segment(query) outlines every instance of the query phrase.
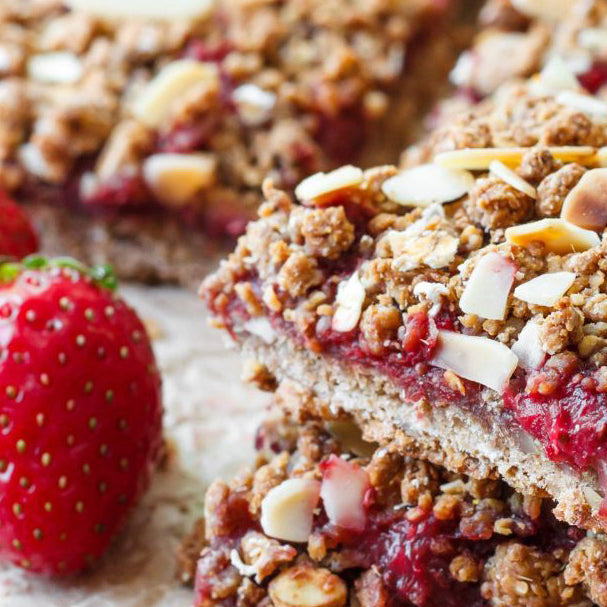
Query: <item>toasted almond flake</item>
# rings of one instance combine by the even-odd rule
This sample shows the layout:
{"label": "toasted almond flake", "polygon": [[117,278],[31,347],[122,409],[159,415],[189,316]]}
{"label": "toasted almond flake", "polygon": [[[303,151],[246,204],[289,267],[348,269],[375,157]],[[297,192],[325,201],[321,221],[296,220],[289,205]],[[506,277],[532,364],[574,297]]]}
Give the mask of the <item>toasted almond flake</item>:
{"label": "toasted almond flake", "polygon": [[504,320],[509,295],[515,277],[516,267],[513,261],[496,252],[490,252],[483,256],[475,266],[467,282],[459,302],[461,310],[467,314],[473,314],[485,319],[498,320]]}
{"label": "toasted almond flake", "polygon": [[537,321],[532,318],[521,330],[516,341],[512,346],[512,350],[517,357],[521,366],[526,369],[539,369],[546,358],[546,353],[542,347],[542,341],[540,338],[540,327]]}
{"label": "toasted almond flake", "polygon": [[360,532],[365,528],[367,518],[364,503],[365,496],[371,485],[366,471],[359,466],[336,456],[331,456],[324,465],[320,496],[321,496],[326,514],[332,524],[342,528]]}
{"label": "toasted almond flake", "polygon": [[444,230],[434,230],[418,235],[409,233],[408,229],[401,232],[395,231],[388,233],[388,237],[394,256],[392,264],[398,272],[406,272],[425,265],[436,270],[447,267],[455,258],[459,244],[459,239]]}
{"label": "toasted almond flake", "polygon": [[236,105],[239,116],[244,123],[251,126],[255,126],[263,123],[270,118],[276,103],[276,95],[272,92],[265,91],[259,87],[253,84],[243,84],[235,89],[233,93],[233,99]]}
{"label": "toasted almond flake", "polygon": [[600,168],[587,171],[576,185],[565,198],[561,213],[563,219],[583,228],[596,231],[602,231],[607,225],[607,168]]}
{"label": "toasted almond flake", "polygon": [[261,525],[265,534],[271,537],[287,541],[304,543],[308,541],[312,528],[314,511],[318,503],[320,494],[320,482],[315,480],[302,478],[292,478],[286,480],[268,492],[261,503]]}
{"label": "toasted almond flake", "polygon": [[581,228],[560,218],[549,218],[538,221],[511,227],[506,229],[505,234],[506,240],[513,244],[524,247],[535,241],[543,242],[549,252],[563,255],[574,252],[581,252],[599,245],[600,239],[596,232]]}
{"label": "toasted almond flake", "polygon": [[532,81],[532,86],[534,93],[542,95],[552,95],[564,90],[575,90],[579,89],[580,85],[575,75],[570,67],[560,55],[553,55],[547,62],[536,79]]}
{"label": "toasted almond flake", "polygon": [[[510,148],[465,148],[441,153],[435,156],[434,162],[443,166],[456,169],[465,169],[473,171],[480,171],[489,169],[491,162],[498,160],[511,168],[515,168],[521,164],[523,156],[528,152],[530,148],[518,147]],[[555,146],[547,148],[555,158],[563,162],[577,162],[584,165],[594,165],[597,161],[595,148],[588,146]]]}
{"label": "toasted almond flake", "polygon": [[150,127],[155,128],[161,126],[169,117],[175,102],[197,84],[207,81],[217,81],[219,77],[217,66],[212,63],[201,62],[191,59],[180,59],[167,64],[144,88],[136,99],[133,105],[133,114],[143,123]]}
{"label": "toasted almond flake", "polygon": [[175,205],[182,205],[190,201],[197,193],[213,184],[215,180],[216,161],[213,155],[202,153],[185,154],[167,153],[150,155],[143,163],[143,175],[147,185],[161,201]]}
{"label": "toasted almond flake", "polygon": [[567,106],[590,115],[603,117],[607,116],[607,103],[588,94],[581,93],[574,91],[562,91],[557,95],[555,99],[557,103]]}
{"label": "toasted almond flake", "polygon": [[578,42],[581,47],[595,53],[604,53],[607,49],[607,31],[603,28],[585,28],[578,33]]}
{"label": "toasted almond flake", "polygon": [[583,485],[582,489],[587,501],[593,512],[596,512],[600,509],[603,502],[603,499],[599,493],[591,488]]}
{"label": "toasted almond flake", "polygon": [[65,0],[65,4],[70,8],[77,11],[109,19],[135,18],[165,20],[198,19],[206,17],[211,14],[214,4],[214,0],[173,0],[169,2],[165,0]]}
{"label": "toasted almond flake", "polygon": [[360,318],[365,297],[365,288],[361,282],[357,271],[349,279],[339,284],[336,299],[337,306],[332,319],[332,329],[338,332],[347,332],[353,330],[357,325]]}
{"label": "toasted almond flake", "polygon": [[531,17],[537,17],[549,20],[562,20],[567,14],[571,6],[571,0],[511,0],[513,6],[522,13]]}
{"label": "toasted almond flake", "polygon": [[450,202],[458,199],[465,195],[473,186],[475,182],[474,176],[468,171],[447,168],[434,164],[426,164],[403,171],[385,181],[382,186],[383,193],[391,200],[404,206],[412,206],[427,207],[433,204]]}
{"label": "toasted almond flake", "polygon": [[470,336],[448,331],[440,330],[437,351],[430,364],[453,372],[461,377],[488,387],[500,393],[502,392],[516,368],[518,363],[517,357],[509,348],[497,341],[484,337]]}
{"label": "toasted almond flake", "polygon": [[319,172],[301,181],[295,190],[295,195],[299,201],[309,201],[320,198],[330,193],[344,189],[356,187],[363,182],[363,171],[359,168],[350,165],[346,165],[328,173]]}
{"label": "toasted almond flake", "polygon": [[498,160],[490,162],[489,170],[492,174],[514,188],[520,191],[533,199],[537,199],[537,193],[534,187],[518,175],[511,169]]}
{"label": "toasted almond flake", "polygon": [[469,85],[473,73],[475,62],[474,52],[466,51],[461,53],[449,75],[449,79],[452,84],[457,87],[464,87]]}
{"label": "toasted almond flake", "polygon": [[564,295],[574,283],[576,276],[574,272],[562,272],[548,273],[536,277],[516,287],[514,294],[515,297],[530,304],[549,307],[553,307]]}
{"label": "toasted almond flake", "polygon": [[81,79],[83,72],[83,68],[81,60],[74,54],[66,51],[58,51],[38,55],[34,55],[29,58],[27,65],[27,72],[29,77],[38,82],[50,84],[73,84],[77,82]]}
{"label": "toasted almond flake", "polygon": [[274,607],[345,607],[347,600],[347,588],[343,580],[326,569],[322,568],[316,568],[310,565],[303,564],[284,570],[270,582],[268,589],[270,598]]}
{"label": "toasted almond flake", "polygon": [[277,337],[276,333],[269,320],[264,317],[256,317],[248,320],[243,324],[243,328],[248,332],[262,339],[265,343],[269,345],[275,342]]}

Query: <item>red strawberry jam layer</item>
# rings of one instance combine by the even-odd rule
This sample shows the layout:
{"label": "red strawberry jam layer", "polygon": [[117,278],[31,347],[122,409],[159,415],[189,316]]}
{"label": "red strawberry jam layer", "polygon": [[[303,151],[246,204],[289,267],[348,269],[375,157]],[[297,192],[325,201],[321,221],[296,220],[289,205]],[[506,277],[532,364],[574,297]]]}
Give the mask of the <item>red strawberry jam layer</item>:
{"label": "red strawberry jam layer", "polygon": [[[521,427],[542,445],[547,457],[552,461],[566,463],[580,470],[596,468],[598,462],[607,457],[607,386],[593,375],[592,370],[583,368],[582,363],[573,354],[549,358],[541,369],[529,374],[519,369],[503,394],[505,406],[499,420],[489,420],[514,429],[516,435]],[[437,406],[451,405],[473,410],[484,419],[487,413],[482,398],[483,386],[462,378],[463,392],[447,384],[444,378],[444,371],[429,364],[436,350],[438,330],[444,329],[458,332],[462,330],[454,312],[445,309],[434,318],[421,311],[410,315],[395,340],[391,341],[380,355],[371,351],[358,328],[346,333],[333,331],[329,317],[322,317],[303,333],[280,315],[267,309],[266,313],[275,330],[281,334],[285,334],[305,348],[341,361],[355,364],[388,377],[402,388],[407,401],[416,402],[425,399]],[[210,295],[209,300],[213,313],[220,316],[236,340],[239,336],[232,330],[250,318],[241,301],[233,295],[222,309],[218,309]],[[341,261],[345,269],[332,268],[330,273],[339,275],[356,268],[356,262],[350,259]],[[255,285],[255,278],[245,277]]]}

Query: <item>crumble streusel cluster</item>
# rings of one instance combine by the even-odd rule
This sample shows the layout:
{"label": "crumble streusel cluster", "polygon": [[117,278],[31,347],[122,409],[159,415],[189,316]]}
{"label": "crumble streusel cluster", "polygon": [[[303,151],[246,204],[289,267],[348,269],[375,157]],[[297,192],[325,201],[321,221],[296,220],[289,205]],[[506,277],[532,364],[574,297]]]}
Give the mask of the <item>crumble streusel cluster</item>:
{"label": "crumble streusel cluster", "polygon": [[[228,605],[295,605],[302,596],[314,596],[319,605],[345,606],[348,594],[363,607],[383,607],[400,603],[396,597],[435,604],[429,584],[446,586],[473,605],[548,607],[606,605],[607,599],[601,573],[607,549],[602,537],[593,537],[555,522],[546,501],[517,494],[498,480],[478,481],[400,454],[397,446],[367,443],[351,420],[335,412],[317,416],[323,406],[291,402],[283,405],[262,425],[258,436],[259,458],[253,469],[244,471],[230,482],[217,481],[207,490],[205,517],[183,544],[179,559],[182,580],[197,583],[196,607],[215,605],[219,600]],[[354,474],[363,474],[369,484],[367,502],[368,516],[391,521],[394,530],[411,524],[419,536],[407,546],[415,535],[405,534],[398,545],[419,569],[399,569],[402,586],[395,585],[389,567],[399,567],[396,547],[381,564],[370,558],[365,540],[375,532],[370,522],[363,536],[342,534],[323,519],[325,509],[332,511],[326,493],[321,493],[326,504],[316,510],[314,526],[304,544],[273,539],[267,531],[270,494],[299,481],[315,483],[327,478],[327,462],[336,463],[336,458]],[[440,534],[429,535],[430,522],[450,527],[449,539]],[[299,580],[295,585],[284,580]]]}
{"label": "crumble streusel cluster", "polygon": [[[131,19],[113,21],[78,11],[68,11],[59,0],[7,1],[0,8],[0,186],[13,191],[34,181],[52,185],[71,184],[68,198],[80,197],[87,205],[139,207],[151,198],[167,208],[209,207],[225,223],[260,201],[255,190],[268,175],[289,188],[309,173],[338,162],[362,146],[370,127],[392,111],[390,101],[403,77],[408,46],[424,17],[438,15],[431,1],[408,8],[387,0],[357,4],[344,11],[341,2],[308,0],[262,3],[237,0],[214,9],[205,1],[195,18],[168,22]],[[238,225],[219,226],[229,232],[242,228]]]}

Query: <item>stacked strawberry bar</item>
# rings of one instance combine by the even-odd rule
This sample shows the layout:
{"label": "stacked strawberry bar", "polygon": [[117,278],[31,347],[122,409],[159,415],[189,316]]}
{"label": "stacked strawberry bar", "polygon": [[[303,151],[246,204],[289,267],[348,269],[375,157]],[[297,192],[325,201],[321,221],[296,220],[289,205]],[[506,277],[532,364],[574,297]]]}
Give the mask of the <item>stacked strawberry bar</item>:
{"label": "stacked strawberry bar", "polygon": [[259,2],[240,0],[213,5],[209,0],[150,1],[42,0],[7,0],[0,8],[0,185],[29,203],[40,225],[47,250],[72,253],[79,258],[113,263],[122,276],[148,280],[196,280],[204,267],[205,241],[202,236],[233,236],[241,232],[259,204],[259,185],[267,174],[288,189],[309,174],[343,163],[356,154],[365,164],[395,157],[419,112],[438,91],[451,64],[454,44],[444,33],[445,18],[456,3],[435,0],[358,3],[343,10],[342,1],[310,0]]}
{"label": "stacked strawberry bar", "polygon": [[259,221],[251,224],[234,252],[203,285],[203,294],[215,320],[247,354],[256,358],[267,376],[293,381],[315,393],[329,408],[344,409],[360,426],[371,425],[377,440],[392,440],[396,432],[403,435],[403,448],[453,470],[487,479],[497,474],[522,494],[553,498],[558,519],[596,532],[607,529],[605,465],[607,450],[607,298],[604,230],[607,225],[605,150],[607,143],[607,104],[577,88],[555,95],[537,94],[534,82],[509,87],[434,133],[407,158],[411,165],[401,170],[386,166],[364,171],[351,166],[306,179],[295,189],[295,199],[266,181]]}
{"label": "stacked strawberry bar", "polygon": [[583,530],[556,520],[548,500],[518,494],[496,478],[479,480],[403,454],[398,437],[379,446],[368,432],[363,436],[354,421],[336,408],[329,413],[323,403],[291,386],[283,385],[277,393],[277,408],[261,427],[256,440],[259,454],[255,467],[244,471],[230,482],[215,481],[206,494],[205,520],[183,544],[180,556],[182,579],[195,581],[195,607],[255,605],[282,607],[412,607],[518,607],[553,607],[607,605],[605,575],[607,544],[602,536],[587,536]]}

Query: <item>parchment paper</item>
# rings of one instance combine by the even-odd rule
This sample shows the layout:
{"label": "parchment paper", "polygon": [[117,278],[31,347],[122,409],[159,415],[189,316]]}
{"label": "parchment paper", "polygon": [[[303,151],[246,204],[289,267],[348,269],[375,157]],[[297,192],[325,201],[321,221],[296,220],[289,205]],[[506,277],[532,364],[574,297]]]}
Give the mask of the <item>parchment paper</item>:
{"label": "parchment paper", "polygon": [[244,386],[240,380],[241,362],[237,354],[226,349],[220,333],[207,327],[203,306],[194,294],[175,288],[130,287],[122,288],[122,293],[159,335],[153,342],[164,380],[165,433],[177,448],[177,457],[168,470],[157,475],[150,491],[136,510],[123,533],[95,573],[84,578],[57,583],[39,579],[10,566],[0,567],[0,607],[191,607],[192,593],[180,587],[174,579],[174,553],[179,540],[200,513],[205,485],[217,476],[228,477],[251,458],[254,432],[269,397]]}

